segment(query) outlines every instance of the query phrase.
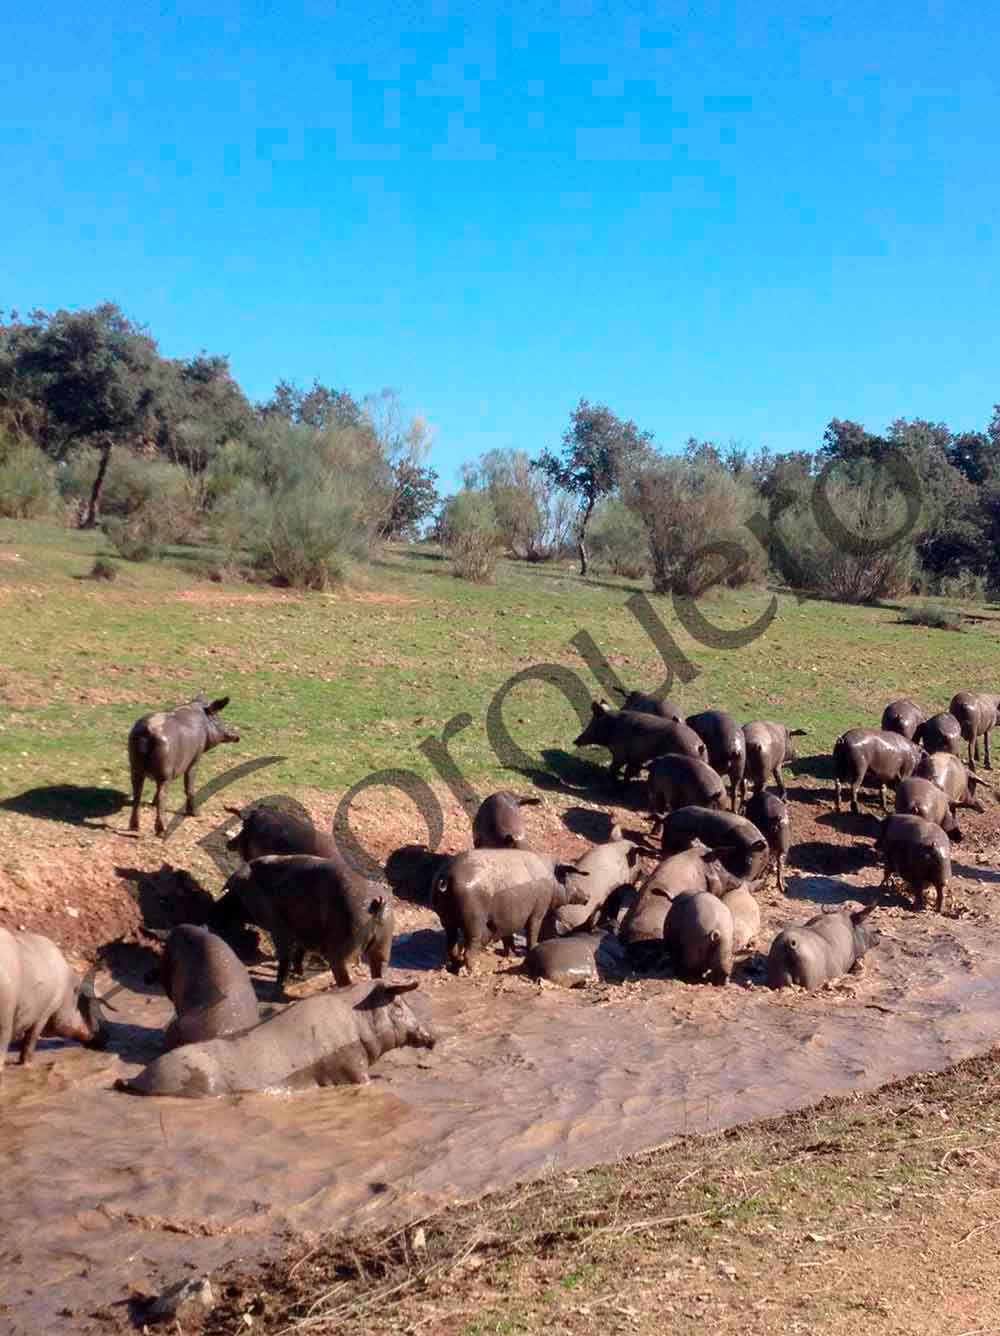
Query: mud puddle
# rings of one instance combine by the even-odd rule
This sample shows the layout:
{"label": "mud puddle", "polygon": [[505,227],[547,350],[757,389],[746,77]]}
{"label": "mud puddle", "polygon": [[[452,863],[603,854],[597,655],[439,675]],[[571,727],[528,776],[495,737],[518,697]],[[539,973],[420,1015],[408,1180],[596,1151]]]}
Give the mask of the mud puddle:
{"label": "mud puddle", "polygon": [[32,1068],[8,1066],[0,1111],[4,1188],[0,1201],[0,1327],[12,1333],[93,1329],[95,1311],[188,1274],[273,1251],[290,1235],[413,1217],[553,1168],[583,1167],[691,1134],[732,1126],[924,1070],[937,1070],[1000,1041],[1000,927],[926,914],[896,919],[862,974],[818,995],[775,995],[746,981],[723,991],[654,979],[569,993],[501,973],[460,980],[426,972],[441,950],[436,935],[424,929],[401,942],[396,973],[425,979],[424,1002],[441,1036],[435,1051],[407,1050],[384,1057],[368,1087],[209,1101],[137,1098],[113,1091],[111,1083],[153,1057],[172,1008],[132,968],[118,996],[109,1052],[42,1044]]}

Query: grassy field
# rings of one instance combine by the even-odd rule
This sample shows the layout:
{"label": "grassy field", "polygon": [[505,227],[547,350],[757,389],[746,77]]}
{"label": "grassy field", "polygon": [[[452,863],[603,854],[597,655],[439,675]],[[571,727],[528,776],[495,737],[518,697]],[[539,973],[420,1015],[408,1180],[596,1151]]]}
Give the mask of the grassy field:
{"label": "grassy field", "polygon": [[[390,550],[380,563],[360,569],[345,593],[301,595],[265,587],[219,584],[191,574],[194,553],[175,552],[173,561],[121,565],[113,585],[85,579],[104,537],[25,522],[0,522],[0,625],[5,649],[0,664],[0,783],[6,796],[58,781],[82,786],[126,788],[124,737],[141,712],[179,702],[199,691],[232,696],[229,714],[242,730],[243,742],[206,761],[202,777],[261,755],[286,758],[268,769],[268,791],[343,790],[376,770],[398,766],[437,780],[424,748],[457,714],[471,717],[448,744],[461,774],[479,788],[512,778],[488,739],[486,722],[491,701],[514,674],[545,664],[575,674],[580,699],[605,693],[572,641],[586,632],[624,684],[652,690],[664,681],[664,665],[649,635],[626,605],[638,586],[612,579],[581,580],[571,567],[501,565],[496,585],[482,588],[452,578],[447,562],[421,548]],[[724,592],[701,600],[699,611],[729,634],[743,632],[774,608],[771,624],[750,643],[730,648],[701,643],[683,625],[669,598],[650,597],[650,605],[689,666],[671,690],[686,710],[720,706],[740,718],[776,717],[809,730],[808,753],[826,753],[839,730],[861,722],[877,722],[884,701],[902,693],[940,709],[961,688],[993,689],[1000,614],[980,607],[962,634],[902,624],[899,608],[855,608],[781,594]],[[502,714],[511,738],[541,771],[571,767],[578,716],[559,689],[530,679],[508,693]]]}

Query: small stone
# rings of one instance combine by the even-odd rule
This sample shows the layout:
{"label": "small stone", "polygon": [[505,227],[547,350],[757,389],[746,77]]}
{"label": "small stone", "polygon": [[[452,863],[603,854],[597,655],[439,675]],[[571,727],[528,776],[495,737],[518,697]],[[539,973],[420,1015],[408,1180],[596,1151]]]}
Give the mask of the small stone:
{"label": "small stone", "polygon": [[204,1315],[214,1307],[215,1299],[208,1277],[202,1276],[180,1281],[169,1286],[151,1302],[143,1318],[146,1323],[156,1324],[173,1320],[180,1321],[187,1317],[195,1318]]}
{"label": "small stone", "polygon": [[422,1226],[416,1229],[412,1237],[412,1245],[415,1251],[426,1250],[426,1233]]}

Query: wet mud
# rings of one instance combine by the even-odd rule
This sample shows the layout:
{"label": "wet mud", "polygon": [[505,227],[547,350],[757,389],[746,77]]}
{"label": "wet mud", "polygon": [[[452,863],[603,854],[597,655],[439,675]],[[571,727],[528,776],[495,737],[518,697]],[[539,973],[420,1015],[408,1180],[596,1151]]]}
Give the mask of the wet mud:
{"label": "wet mud", "polygon": [[[128,1096],[111,1087],[155,1056],[173,1009],[160,992],[142,982],[149,957],[123,952],[114,967],[120,991],[107,1052],[43,1041],[32,1067],[7,1066],[0,1110],[0,1155],[5,1168],[0,1210],[0,1327],[11,1333],[89,1329],[92,1314],[190,1273],[275,1251],[289,1236],[407,1219],[553,1168],[583,1167],[689,1135],[729,1127],[924,1070],[937,1070],[1000,1041],[1000,924],[986,914],[915,914],[898,907],[878,915],[882,937],[862,972],[813,995],[767,991],[759,957],[748,959],[728,989],[684,985],[664,976],[569,990],[537,985],[498,958],[471,980],[439,972],[442,938],[428,911],[410,911],[413,928],[395,943],[392,977],[420,977],[424,986],[408,999],[438,1030],[437,1048],[391,1052],[372,1071],[372,1084],[283,1095],[249,1095],[206,1101]],[[791,876],[786,897],[768,895],[769,928],[810,917],[823,902],[865,898],[867,887],[827,877]],[[265,1000],[274,974],[266,963],[253,971]],[[325,986],[330,976],[318,974],[305,989]]]}

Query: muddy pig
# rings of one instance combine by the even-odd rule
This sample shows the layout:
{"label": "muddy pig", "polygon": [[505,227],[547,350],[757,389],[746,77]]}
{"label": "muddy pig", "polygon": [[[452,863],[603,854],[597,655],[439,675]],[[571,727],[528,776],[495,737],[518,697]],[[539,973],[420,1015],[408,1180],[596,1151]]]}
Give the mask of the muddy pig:
{"label": "muddy pig", "polygon": [[193,781],[194,766],[205,752],[222,743],[240,741],[239,732],[222,721],[219,716],[230,700],[228,696],[209,702],[201,695],[190,702],[167,712],[155,712],[142,717],[133,724],[128,736],[128,750],[133,798],[129,829],[137,832],[140,828],[139,811],[145,780],[150,777],[155,783],[155,833],[161,837],[165,831],[162,808],[162,795],[165,784],[183,774],[186,799],[186,815],[195,816]]}
{"label": "muddy pig", "polygon": [[578,931],[566,936],[541,941],[527,953],[523,966],[524,972],[533,978],[544,979],[563,987],[572,988],[603,980],[620,981],[628,970],[624,948],[611,931]]}
{"label": "muddy pig", "polygon": [[75,1040],[90,1047],[102,1048],[106,1038],[100,1000],[93,987],[96,970],[90,970],[81,983],[56,945],[46,937],[31,933],[13,934],[0,926],[0,1084],[9,1045],[20,1043],[20,1063],[30,1063],[39,1038],[52,1036]]}
{"label": "muddy pig", "polygon": [[894,785],[913,774],[924,753],[922,748],[896,733],[865,728],[854,728],[839,737],[834,744],[833,753],[835,780],[835,809],[841,811],[841,789],[843,784],[849,784],[851,812],[859,813],[858,790],[868,776],[879,784],[881,806],[886,809],[886,784]]}
{"label": "muddy pig", "polygon": [[936,910],[943,913],[948,883],[951,876],[950,848],[947,836],[940,826],[913,815],[894,814],[883,819],[875,848],[882,853],[886,865],[882,886],[889,885],[895,873],[917,896],[919,909],[926,908],[926,889],[932,885],[937,891]]}
{"label": "muddy pig", "polygon": [[638,961],[657,956],[662,952],[666,917],[673,899],[682,894],[706,891],[719,895],[742,884],[739,878],[732,875],[721,861],[723,851],[711,849],[696,840],[693,846],[663,859],[641,885],[638,894],[626,910],[619,929],[619,938]]}
{"label": "muddy pig", "polygon": [[726,892],[719,897],[721,901],[729,910],[733,919],[733,952],[738,953],[744,950],[754,942],[760,930],[761,920],[760,908],[755,898],[743,884]]}
{"label": "muddy pig", "polygon": [[679,707],[667,698],[660,699],[654,696],[635,691],[625,693],[623,689],[615,688],[615,692],[624,697],[621,709],[628,711],[640,713],[647,713],[679,723],[683,722],[684,717]]}
{"label": "muddy pig", "polygon": [[527,842],[521,810],[524,806],[538,806],[541,800],[534,797],[522,798],[509,791],[499,791],[485,798],[477,811],[473,821],[473,844],[475,848],[523,848]]}
{"label": "muddy pig", "polygon": [[793,986],[814,990],[858,967],[867,950],[874,942],[870,933],[861,925],[875,906],[869,906],[862,910],[852,912],[848,909],[816,916],[802,926],[786,928],[775,937],[769,952],[767,964],[767,983],[773,990]]}
{"label": "muddy pig", "polygon": [[737,788],[742,783],[745,769],[746,751],[745,737],[741,728],[728,714],[717,710],[708,710],[688,717],[686,722],[706,744],[708,764],[720,775],[729,779],[732,811],[737,809]]}
{"label": "muddy pig", "polygon": [[574,741],[574,746],[597,745],[605,748],[612,754],[608,772],[615,779],[624,765],[624,781],[635,778],[647,763],[669,753],[687,754],[704,760],[707,755],[705,745],[694,731],[683,724],[645,713],[612,710],[605,702],[592,702],[592,719],[587,727]]}
{"label": "muddy pig", "polygon": [[160,967],[160,980],[177,1013],[165,1034],[165,1047],[169,1049],[188,1043],[211,1039],[255,1026],[259,1019],[257,997],[246,968],[226,943],[206,928],[184,923],[174,928],[168,937]]}
{"label": "muddy pig", "polygon": [[785,725],[768,721],[754,721],[743,726],[743,732],[746,746],[746,757],[742,792],[745,800],[746,785],[750,784],[754,792],[761,792],[766,786],[769,776],[773,776],[780,798],[785,799],[786,791],[780,768],[796,759],[794,749],[790,739],[796,736],[804,736],[806,731],[802,729],[791,730]]}
{"label": "muddy pig", "polygon": [[945,752],[956,756],[960,754],[962,737],[961,726],[958,720],[948,712],[943,712],[933,716],[925,722],[919,725],[914,734],[913,741],[922,746],[928,753]]}
{"label": "muddy pig", "polygon": [[584,901],[568,901],[553,908],[545,917],[540,932],[540,940],[567,934],[583,927],[593,929],[610,895],[621,887],[631,885],[635,879],[637,860],[635,843],[624,839],[620,826],[614,825],[607,843],[590,848],[574,862],[574,870],[565,876],[568,889],[584,891]]}
{"label": "muddy pig", "polygon": [[245,811],[226,805],[225,811],[241,819],[241,827],[227,842],[227,850],[237,853],[246,863],[267,855],[307,855],[326,858],[339,856],[333,836],[319,830],[309,821],[291,813],[268,807],[255,807]]}
{"label": "muddy pig", "polygon": [[434,1033],[420,1021],[400,995],[416,988],[418,983],[389,984],[378,981],[359,983],[348,989],[316,994],[293,1004],[243,1033],[185,1045],[158,1058],[132,1079],[115,1081],[115,1088],[135,1094],[203,1098],[257,1091],[275,1093],[341,1084],[363,1084],[369,1082],[368,1070],[384,1053],[403,1046],[434,1047]]}
{"label": "muddy pig", "polygon": [[922,758],[915,772],[916,776],[932,783],[944,793],[950,803],[982,813],[986,810],[983,804],[976,796],[977,788],[982,786],[987,792],[991,791],[985,781],[968,770],[957,757],[948,753],[935,753]]}
{"label": "muddy pig", "polygon": [[733,950],[734,926],[731,912],[722,900],[708,892],[680,895],[671,904],[666,920],[664,932],[666,945],[678,976],[690,982],[700,982],[707,976],[714,985],[728,985],[733,966]]}
{"label": "muddy pig", "polygon": [[901,698],[888,704],[883,713],[880,727],[882,731],[896,732],[912,742],[918,727],[926,722],[926,717],[922,709],[909,699]]}
{"label": "muddy pig", "polygon": [[911,777],[902,781],[896,790],[895,809],[896,813],[915,815],[940,826],[954,843],[961,842],[962,834],[954,815],[946,793],[927,778]]}
{"label": "muddy pig", "polygon": [[253,860],[244,872],[231,877],[228,885],[237,891],[251,920],[271,934],[278,957],[277,992],[282,996],[293,954],[302,949],[322,954],[340,987],[350,985],[349,963],[366,956],[373,978],[379,979],[390,954],[393,932],[392,898],[388,889],[374,891],[368,881],[352,871],[343,859],[295,855],[270,855]]}
{"label": "muddy pig", "polygon": [[751,798],[745,807],[745,817],[764,834],[775,863],[778,890],[784,894],[783,860],[791,845],[790,822],[786,805],[782,800],[759,789]]}
{"label": "muddy pig", "polygon": [[651,828],[651,835],[661,832],[665,813],[677,807],[692,805],[721,809],[726,795],[721,777],[708,763],[689,756],[671,754],[657,759],[650,765],[647,784],[648,802],[654,819]]}
{"label": "muddy pig", "polygon": [[494,890],[474,889],[457,895],[454,909],[455,941],[446,930],[448,955],[446,962],[448,969],[457,974],[463,967],[473,974],[482,948],[496,940],[502,941],[504,957],[512,953],[515,934],[523,933],[529,950],[538,942],[541,925],[547,914],[561,905],[586,903],[587,891],[568,887],[566,882],[568,875],[575,872],[577,877],[586,876],[571,865],[556,864],[552,872],[526,882]]}
{"label": "muddy pig", "polygon": [[968,766],[974,773],[976,760],[981,755],[980,738],[983,742],[985,753],[984,765],[986,769],[991,769],[990,746],[990,731],[997,725],[1000,696],[980,693],[960,692],[953,697],[948,710],[959,722],[963,739],[968,743]]}
{"label": "muddy pig", "polygon": [[680,851],[697,839],[711,848],[720,850],[720,860],[733,876],[752,882],[763,875],[770,857],[767,841],[757,827],[747,819],[730,812],[716,811],[696,806],[689,806],[675,810],[666,817],[662,837],[662,848],[664,855]]}

